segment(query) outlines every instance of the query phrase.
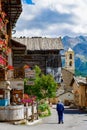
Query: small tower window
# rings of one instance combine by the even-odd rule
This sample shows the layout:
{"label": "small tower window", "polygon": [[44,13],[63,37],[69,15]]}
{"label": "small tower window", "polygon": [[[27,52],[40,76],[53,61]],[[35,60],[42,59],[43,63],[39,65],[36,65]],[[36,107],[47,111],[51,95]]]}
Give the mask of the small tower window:
{"label": "small tower window", "polygon": [[69,64],[69,66],[72,66],[72,61],[70,61]]}
{"label": "small tower window", "polygon": [[69,59],[72,59],[72,54],[70,54],[69,57]]}

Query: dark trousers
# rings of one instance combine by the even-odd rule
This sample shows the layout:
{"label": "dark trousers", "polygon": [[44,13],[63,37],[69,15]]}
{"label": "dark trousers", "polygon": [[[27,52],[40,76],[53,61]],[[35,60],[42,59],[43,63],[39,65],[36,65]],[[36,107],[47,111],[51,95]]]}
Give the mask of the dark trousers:
{"label": "dark trousers", "polygon": [[63,111],[59,111],[57,112],[58,114],[58,121],[59,123],[63,123]]}

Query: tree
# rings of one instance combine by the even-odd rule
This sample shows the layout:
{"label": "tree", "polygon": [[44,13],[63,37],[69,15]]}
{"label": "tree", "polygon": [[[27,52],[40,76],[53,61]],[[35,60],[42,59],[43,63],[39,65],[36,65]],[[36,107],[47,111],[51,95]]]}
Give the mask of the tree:
{"label": "tree", "polygon": [[33,95],[37,96],[38,99],[41,99],[51,97],[55,97],[56,95],[57,84],[54,79],[52,75],[46,75],[41,73],[41,69],[37,66],[36,65],[34,69],[36,73],[36,75],[34,81],[34,85],[30,86],[25,84],[27,83],[25,82],[29,79],[25,79],[24,82],[24,86],[25,90],[24,88],[25,93],[30,94],[28,95]]}

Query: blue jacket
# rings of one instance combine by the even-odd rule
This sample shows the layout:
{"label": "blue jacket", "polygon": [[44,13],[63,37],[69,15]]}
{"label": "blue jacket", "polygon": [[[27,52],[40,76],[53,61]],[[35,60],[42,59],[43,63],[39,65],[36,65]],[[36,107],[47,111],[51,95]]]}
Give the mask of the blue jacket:
{"label": "blue jacket", "polygon": [[64,107],[63,103],[58,103],[56,107],[57,112],[58,111],[62,111],[63,112],[64,111]]}

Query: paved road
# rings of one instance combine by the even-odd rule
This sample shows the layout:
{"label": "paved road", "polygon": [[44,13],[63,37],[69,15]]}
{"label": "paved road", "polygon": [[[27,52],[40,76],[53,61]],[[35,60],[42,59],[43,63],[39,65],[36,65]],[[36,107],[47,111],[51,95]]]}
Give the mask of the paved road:
{"label": "paved road", "polygon": [[64,118],[64,124],[57,124],[57,114],[55,108],[55,106],[53,106],[52,109],[52,115],[49,117],[44,118],[39,122],[32,125],[15,125],[7,123],[0,122],[0,130],[59,130],[57,129],[62,130],[84,130],[82,129],[87,130],[87,113],[82,112],[74,109],[75,110],[71,109],[65,109]]}

